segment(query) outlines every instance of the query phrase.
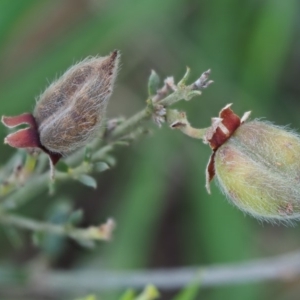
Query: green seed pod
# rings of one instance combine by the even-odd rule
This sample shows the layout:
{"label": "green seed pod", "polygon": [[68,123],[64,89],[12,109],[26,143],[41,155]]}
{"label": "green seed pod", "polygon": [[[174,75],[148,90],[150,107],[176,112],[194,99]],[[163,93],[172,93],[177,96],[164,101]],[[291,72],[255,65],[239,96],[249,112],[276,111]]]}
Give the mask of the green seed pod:
{"label": "green seed pod", "polygon": [[[279,222],[292,223],[292,220],[300,219],[300,137],[296,134],[286,128],[276,126],[270,123],[256,120],[245,123],[241,122],[236,129],[230,132],[226,140],[216,147],[209,164],[208,169],[208,180],[210,181],[215,174],[219,186],[229,200],[233,204],[243,211],[259,219],[271,222]],[[233,112],[226,107],[234,116]]]}

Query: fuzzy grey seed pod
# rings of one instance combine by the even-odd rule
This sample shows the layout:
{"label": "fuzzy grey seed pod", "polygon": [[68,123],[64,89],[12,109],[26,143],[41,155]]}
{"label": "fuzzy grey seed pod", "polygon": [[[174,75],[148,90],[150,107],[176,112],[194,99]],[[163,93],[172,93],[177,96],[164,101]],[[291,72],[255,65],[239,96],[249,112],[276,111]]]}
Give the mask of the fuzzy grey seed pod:
{"label": "fuzzy grey seed pod", "polygon": [[111,95],[118,69],[119,59],[120,53],[114,50],[111,54],[105,57],[91,57],[84,60],[73,66],[67,71],[57,80],[53,83],[40,95],[33,113],[33,115],[27,113],[14,117],[2,117],[2,122],[8,127],[14,127],[24,123],[29,125],[29,128],[22,129],[7,136],[5,142],[14,147],[21,148],[33,148],[38,147],[48,154],[53,164],[57,162],[61,156],[67,155],[85,145],[93,139],[105,119],[105,113],[108,101]]}
{"label": "fuzzy grey seed pod", "polygon": [[119,55],[116,50],[110,56],[104,57],[94,57],[88,58],[72,67],[60,78],[55,82],[51,84],[39,98],[33,114],[37,123],[41,144],[49,150],[64,155],[74,151],[83,146],[94,138],[97,131],[102,124],[105,117],[105,113],[108,100],[112,92],[113,85],[116,77]]}

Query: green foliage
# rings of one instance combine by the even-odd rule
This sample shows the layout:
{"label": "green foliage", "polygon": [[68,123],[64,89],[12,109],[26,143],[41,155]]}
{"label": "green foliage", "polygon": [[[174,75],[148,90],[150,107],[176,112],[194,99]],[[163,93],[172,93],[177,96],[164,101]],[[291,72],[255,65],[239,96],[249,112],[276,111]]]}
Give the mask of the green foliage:
{"label": "green foliage", "polygon": [[[154,286],[150,285],[149,285],[145,287],[145,288],[140,294],[136,295],[136,293],[132,290],[128,290],[118,299],[121,300],[154,300],[159,298],[159,293],[157,289]],[[97,300],[98,298],[94,295],[89,295],[83,298],[77,299],[75,300]]]}
{"label": "green foliage", "polygon": [[[199,127],[207,127],[212,117],[227,103],[233,102],[239,112],[253,110],[253,117],[265,117],[277,123],[288,124],[299,127],[299,97],[297,64],[300,52],[298,40],[299,26],[297,19],[298,3],[294,0],[289,1],[271,0],[266,1],[210,0],[195,1],[178,0],[70,1],[6,0],[0,2],[0,61],[1,65],[0,86],[0,114],[11,115],[32,110],[36,96],[43,90],[46,85],[73,63],[89,55],[105,55],[117,47],[122,53],[122,66],[115,90],[108,108],[108,117],[128,116],[142,108],[147,98],[147,79],[154,68],[163,78],[170,74],[179,79],[187,64],[195,72],[212,68],[215,85],[196,101],[179,104],[187,113],[192,124]],[[96,220],[102,220],[111,215],[117,220],[118,225],[114,241],[110,244],[102,245],[92,252],[79,251],[70,246],[61,251],[53,251],[60,267],[67,265],[75,270],[79,264],[87,268],[96,265],[121,269],[156,267],[194,264],[199,265],[243,260],[266,253],[270,254],[298,247],[298,229],[282,228],[278,231],[257,225],[256,221],[245,217],[238,211],[229,206],[222,195],[212,186],[212,196],[206,194],[204,170],[210,151],[201,142],[189,139],[176,131],[154,129],[156,134],[145,138],[129,148],[122,147],[115,153],[115,157],[107,156],[105,162],[111,169],[97,176],[98,190],[89,189],[78,183],[53,188],[56,194],[67,194],[74,199],[74,204],[85,212],[85,222],[90,225]],[[208,300],[223,299],[269,299],[261,285],[249,285],[212,288],[203,298]],[[22,255],[13,246],[19,239],[2,231],[0,235],[1,248],[0,255],[1,260],[13,264],[15,257],[22,257],[24,264],[40,256],[32,256],[31,245],[23,235],[19,238],[23,241]],[[39,219],[49,211],[56,198],[40,191],[34,200],[27,205],[20,192],[13,200],[22,203],[19,212]],[[1,164],[6,164],[13,151],[0,142]],[[37,192],[45,178],[40,177],[34,184]],[[273,298],[277,288],[276,284],[268,286]],[[6,130],[0,126],[0,140],[4,138]],[[69,166],[63,165],[60,170],[67,173]],[[95,187],[95,182],[89,179],[84,182]],[[107,165],[100,164],[99,173],[105,169]],[[281,294],[291,289],[282,287]],[[40,254],[45,254],[47,250],[41,250]]]}
{"label": "green foliage", "polygon": [[160,83],[160,79],[157,73],[153,70],[152,69],[148,82],[148,92],[149,96],[152,96],[156,95],[157,92],[160,87],[159,85]]}
{"label": "green foliage", "polygon": [[88,175],[83,174],[79,176],[78,179],[81,183],[89,187],[91,187],[95,189],[97,188],[97,184],[96,180],[92,177]]}
{"label": "green foliage", "polygon": [[98,298],[94,295],[89,295],[83,298],[81,298],[79,299],[79,298],[75,300],[98,300],[96,299]]}
{"label": "green foliage", "polygon": [[196,300],[199,293],[200,287],[199,283],[193,283],[193,282],[190,284],[177,294],[173,299],[174,300]]}

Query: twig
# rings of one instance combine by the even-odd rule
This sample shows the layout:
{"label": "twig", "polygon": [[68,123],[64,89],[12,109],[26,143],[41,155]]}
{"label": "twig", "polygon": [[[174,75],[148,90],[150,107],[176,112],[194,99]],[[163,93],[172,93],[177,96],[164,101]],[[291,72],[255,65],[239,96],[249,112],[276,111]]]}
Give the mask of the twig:
{"label": "twig", "polygon": [[84,290],[91,292],[101,292],[107,290],[111,290],[131,288],[141,289],[150,283],[157,287],[160,290],[169,290],[180,289],[193,282],[198,283],[203,287],[207,287],[227,285],[235,285],[239,284],[278,280],[285,281],[293,280],[300,276],[300,251],[278,256],[271,258],[259,259],[240,263],[216,265],[205,267],[188,267],[142,271],[101,271],[97,270],[61,271],[53,271],[43,272],[30,270],[28,281],[23,283],[21,288],[19,284],[19,276],[15,276],[13,271],[8,271],[8,276],[10,281],[9,288],[7,288],[7,277],[0,277],[0,284],[1,288],[0,293],[8,294],[17,291],[27,294],[59,294],[78,295]]}
{"label": "twig", "polygon": [[25,203],[31,199],[39,195],[47,189],[49,180],[49,175],[47,171],[46,173],[36,176],[33,177],[28,181],[26,183],[22,188],[20,188],[7,197],[1,204],[1,208],[9,210],[10,209],[14,209]]}
{"label": "twig", "polygon": [[137,113],[114,129],[111,135],[112,138],[115,139],[118,137],[123,135],[129,132],[134,128],[139,125],[141,121],[148,119],[151,115],[151,111],[147,108],[146,108],[141,111]]}
{"label": "twig", "polygon": [[[9,210],[14,209],[26,203],[35,197],[41,194],[47,190],[49,182],[49,172],[47,171],[42,174],[37,174],[39,175],[33,177],[27,181],[25,185],[14,192],[3,200],[0,206],[2,209]],[[92,158],[92,161],[99,161],[104,159],[108,152],[110,152],[113,148],[113,144],[109,144],[111,145],[106,145],[101,148],[95,152]],[[58,184],[62,183],[72,178],[69,174],[61,173],[57,173],[56,179]],[[67,159],[68,163],[72,164],[74,161],[78,160],[78,154],[76,153]],[[83,173],[86,170],[82,170]]]}
{"label": "twig", "polygon": [[[95,148],[92,155],[91,162],[104,160],[107,154],[114,149],[115,145],[125,137],[129,135],[136,130],[142,121],[151,118],[153,111],[153,104],[150,98],[145,109],[142,110],[123,122],[110,132],[109,138],[105,141],[107,144],[102,145]],[[37,176],[33,175],[32,178],[27,181],[24,186],[4,198],[0,204],[1,208],[7,210],[16,208],[32,199],[47,190],[49,182],[49,175],[47,170],[46,172]],[[154,105],[158,105],[167,107],[181,100],[188,100],[197,95],[201,95],[200,89],[207,86],[200,85],[196,87],[194,83],[187,86],[185,84],[191,71],[188,69],[181,81],[174,88],[173,92],[158,101]],[[68,164],[80,163],[80,158],[82,162],[82,151],[80,151],[75,153],[66,159]],[[59,183],[73,178],[71,173],[61,173],[57,172],[56,178],[56,182]],[[76,171],[78,176],[83,174],[92,172],[80,164]],[[198,80],[202,81],[209,85],[211,81],[207,82],[208,74],[204,79],[200,80],[206,72],[204,72]],[[171,78],[167,78],[168,84],[174,79]]]}
{"label": "twig", "polygon": [[83,229],[79,229],[74,227],[69,224],[65,225],[59,225],[43,222],[36,221],[31,219],[22,217],[20,216],[2,212],[0,212],[0,221],[2,224],[6,224],[29,230],[36,232],[44,232],[62,236],[67,236],[75,240],[83,242],[85,241],[108,240],[110,239],[112,230],[114,229],[114,224],[113,220],[109,219],[105,224],[98,226],[91,226],[87,228]]}
{"label": "twig", "polygon": [[32,286],[36,286],[43,287],[44,290],[63,292],[88,290],[96,292],[106,290],[123,289],[129,287],[139,289],[150,283],[162,290],[169,290],[181,288],[192,282],[198,282],[203,287],[243,284],[243,283],[269,281],[274,280],[281,280],[285,281],[294,279],[300,275],[300,251],[288,254],[276,256],[272,258],[259,259],[241,263],[227,264],[204,267],[187,267],[172,269],[167,269],[143,271],[100,271],[96,270],[63,272],[49,272],[35,277],[37,281]]}
{"label": "twig", "polygon": [[[171,77],[166,79],[165,84],[170,86],[170,88],[174,89],[172,93],[157,101],[153,102],[149,98],[147,107],[134,115],[129,119],[125,121],[115,128],[111,135],[113,139],[125,134],[133,128],[139,125],[141,121],[149,119],[153,113],[152,105],[159,105],[164,107],[168,107],[182,100],[189,100],[196,96],[202,95],[201,89],[208,87],[213,81],[208,81],[208,77],[210,73],[210,69],[202,74],[197,81],[190,85],[185,85],[189,77],[190,73],[190,69],[188,67],[184,76],[176,86],[173,82],[173,78]],[[200,79],[201,84],[197,83]]]}

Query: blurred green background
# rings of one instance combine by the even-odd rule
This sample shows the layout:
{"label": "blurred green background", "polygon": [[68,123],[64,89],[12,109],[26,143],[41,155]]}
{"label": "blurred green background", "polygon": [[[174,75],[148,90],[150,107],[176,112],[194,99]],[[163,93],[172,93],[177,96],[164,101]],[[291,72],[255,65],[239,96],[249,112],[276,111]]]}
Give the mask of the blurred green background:
{"label": "blurred green background", "polygon": [[[115,48],[122,51],[122,66],[108,110],[108,117],[129,116],[144,107],[147,94],[147,80],[152,68],[163,77],[173,75],[177,79],[181,78],[187,65],[192,68],[193,80],[210,67],[214,84],[199,97],[188,103],[180,103],[179,108],[186,111],[194,127],[206,127],[223,106],[232,102],[238,115],[251,109],[253,118],[262,117],[281,125],[289,124],[296,129],[300,127],[300,86],[298,82],[300,73],[300,2],[295,0],[242,0],[72,0],[0,0],[0,114],[11,115],[33,110],[36,98],[49,83],[75,62],[89,55],[106,55]],[[101,244],[91,252],[70,241],[51,239],[41,249],[33,246],[29,233],[21,233],[22,243],[15,243],[6,227],[1,229],[0,265],[21,267],[36,264],[41,258],[48,261],[49,268],[75,270],[80,268],[115,269],[159,268],[235,262],[283,253],[300,248],[299,227],[291,228],[261,224],[231,206],[212,183],[212,196],[206,193],[204,171],[211,150],[200,141],[193,140],[164,126],[161,130],[153,126],[153,134],[138,141],[128,148],[119,149],[115,154],[117,161],[116,167],[98,177],[98,187],[95,191],[72,182],[60,189],[55,197],[42,195],[20,209],[19,213],[39,219],[59,218],[71,209],[82,208],[85,212],[84,225],[102,222],[109,216],[115,217],[118,225],[113,242]],[[290,283],[248,284],[200,290],[199,299],[245,299],[297,299],[300,292],[300,281]],[[0,145],[1,163],[4,164],[13,152],[8,146]],[[162,292],[162,299],[168,299],[177,292]],[[3,125],[0,129],[0,140],[4,138],[6,131]],[[103,299],[113,299],[113,296],[103,294]]]}

